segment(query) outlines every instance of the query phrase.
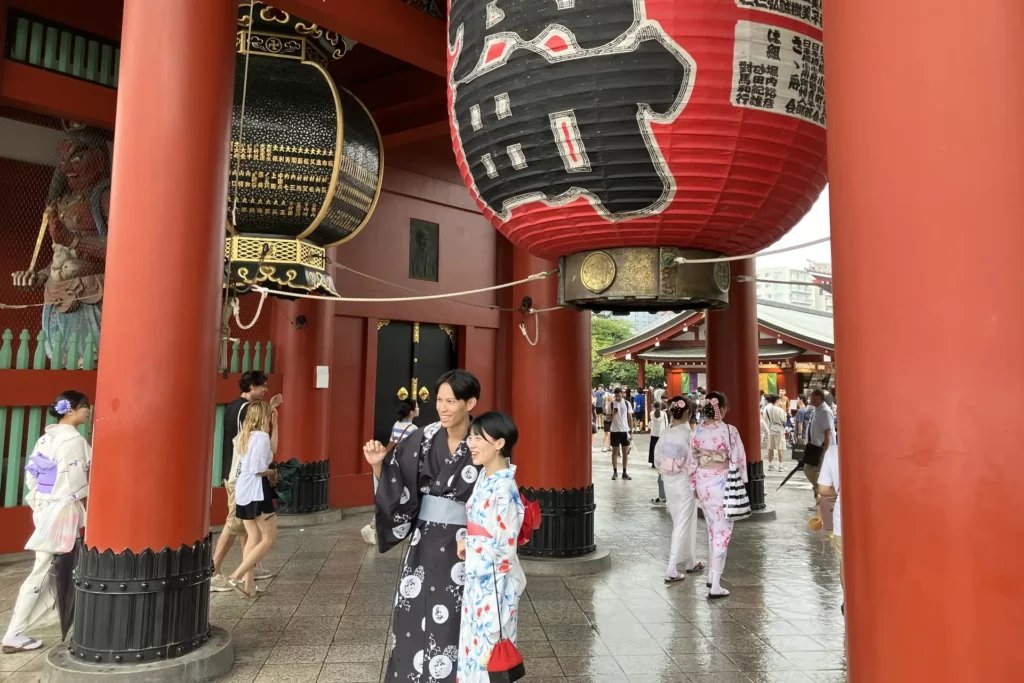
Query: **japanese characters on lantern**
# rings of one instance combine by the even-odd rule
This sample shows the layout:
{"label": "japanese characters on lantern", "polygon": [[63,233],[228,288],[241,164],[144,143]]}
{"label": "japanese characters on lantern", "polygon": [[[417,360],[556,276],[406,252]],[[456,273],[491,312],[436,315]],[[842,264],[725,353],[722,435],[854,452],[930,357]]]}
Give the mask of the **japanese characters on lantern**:
{"label": "japanese characters on lantern", "polygon": [[509,3],[456,3],[452,8],[450,39],[454,60],[450,81],[455,135],[464,152],[472,182],[482,202],[497,216],[506,221],[514,207],[539,201],[556,207],[584,196],[605,219],[616,221],[659,213],[674,199],[675,182],[651,127],[672,122],[684,107],[695,75],[695,65],[687,53],[641,11],[643,5],[632,0],[610,0],[597,13],[570,1],[526,0],[509,7]]}
{"label": "japanese characters on lantern", "polygon": [[732,101],[735,106],[769,111],[794,116],[823,127],[826,126],[824,76],[824,56],[822,43],[799,33],[760,23],[741,21],[736,24],[736,41]]}

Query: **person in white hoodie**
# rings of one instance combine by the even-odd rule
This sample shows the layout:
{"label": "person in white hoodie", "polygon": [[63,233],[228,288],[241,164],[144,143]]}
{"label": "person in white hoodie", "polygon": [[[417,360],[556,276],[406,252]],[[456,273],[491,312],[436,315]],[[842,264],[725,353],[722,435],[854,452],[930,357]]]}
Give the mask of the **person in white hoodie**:
{"label": "person in white hoodie", "polygon": [[91,459],[91,447],[77,428],[89,422],[91,410],[88,398],[78,391],[64,391],[49,409],[49,414],[58,419],[58,423],[47,426],[44,434],[36,443],[26,467],[26,503],[32,510],[35,530],[24,548],[35,552],[35,561],[32,571],[21,586],[8,628],[2,642],[2,653],[9,654],[40,649],[44,643],[25,635],[26,631],[54,605],[56,594],[53,576],[50,571],[54,557],[72,550],[85,521],[86,510],[84,501],[88,494],[88,476]]}
{"label": "person in white hoodie", "polygon": [[691,455],[691,432],[689,421],[693,411],[693,403],[681,396],[676,396],[669,401],[667,410],[671,418],[671,426],[662,432],[654,454],[655,464],[663,481],[667,504],[673,523],[670,554],[664,583],[674,583],[684,580],[685,576],[679,574],[678,567],[682,563],[687,574],[702,571],[704,565],[696,559],[696,534],[697,504],[688,472]]}

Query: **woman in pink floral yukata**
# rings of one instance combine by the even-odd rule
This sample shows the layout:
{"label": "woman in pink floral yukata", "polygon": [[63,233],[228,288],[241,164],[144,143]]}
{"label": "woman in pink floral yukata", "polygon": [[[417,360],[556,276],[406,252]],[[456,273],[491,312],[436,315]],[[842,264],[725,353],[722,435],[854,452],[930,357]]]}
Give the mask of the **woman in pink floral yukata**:
{"label": "woman in pink floral yukata", "polygon": [[728,547],[732,534],[734,521],[727,516],[725,508],[728,471],[731,465],[735,465],[741,475],[743,482],[747,483],[747,472],[744,446],[736,428],[725,423],[723,419],[728,409],[726,396],[720,392],[714,391],[707,394],[707,401],[702,409],[705,419],[703,423],[693,431],[691,439],[691,456],[688,460],[689,475],[697,499],[703,510],[708,529],[710,566],[709,581],[709,599],[728,597],[729,591],[721,587],[720,582],[725,565]]}

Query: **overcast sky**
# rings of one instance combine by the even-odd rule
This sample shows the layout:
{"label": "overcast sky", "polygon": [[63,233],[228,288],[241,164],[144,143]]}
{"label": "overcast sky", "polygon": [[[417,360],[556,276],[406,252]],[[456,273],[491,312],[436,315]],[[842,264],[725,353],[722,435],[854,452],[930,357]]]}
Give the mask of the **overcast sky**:
{"label": "overcast sky", "polygon": [[[810,211],[786,236],[763,251],[770,251],[800,244],[826,237],[830,234],[828,188],[826,188]],[[787,266],[803,269],[809,260],[831,262],[831,242],[826,242],[819,245],[768,257],[757,257],[757,269],[772,267]]]}

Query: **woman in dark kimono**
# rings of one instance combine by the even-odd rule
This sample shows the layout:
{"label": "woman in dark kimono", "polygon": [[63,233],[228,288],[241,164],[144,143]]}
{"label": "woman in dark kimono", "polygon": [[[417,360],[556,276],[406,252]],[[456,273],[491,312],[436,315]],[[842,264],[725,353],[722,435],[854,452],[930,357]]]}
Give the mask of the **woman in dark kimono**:
{"label": "woman in dark kimono", "polygon": [[385,552],[409,537],[409,545],[399,579],[386,680],[421,683],[455,683],[461,608],[465,579],[465,566],[456,553],[458,541],[466,537],[466,504],[472,493],[480,469],[473,465],[467,442],[472,412],[480,396],[480,382],[465,370],[454,370],[440,377],[435,394],[440,421],[418,431],[398,444],[390,453],[380,442],[368,442],[363,451],[379,482],[375,497],[378,550]]}

